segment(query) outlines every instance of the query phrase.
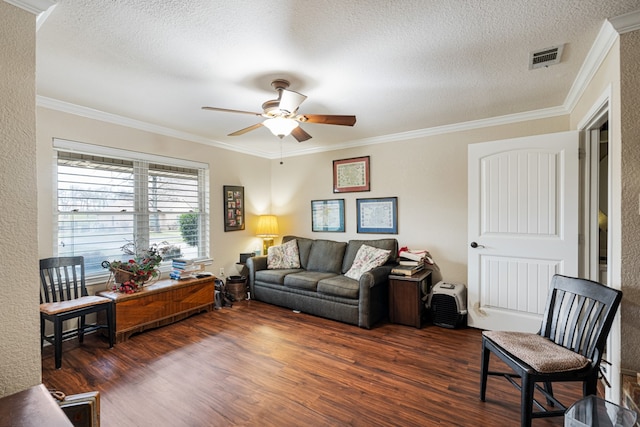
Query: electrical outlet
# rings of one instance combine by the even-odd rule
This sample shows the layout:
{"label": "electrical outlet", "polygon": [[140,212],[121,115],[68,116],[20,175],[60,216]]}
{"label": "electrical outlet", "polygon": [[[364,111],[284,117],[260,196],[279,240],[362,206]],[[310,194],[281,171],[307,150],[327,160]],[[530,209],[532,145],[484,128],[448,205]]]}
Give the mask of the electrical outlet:
{"label": "electrical outlet", "polygon": [[224,268],[220,268],[219,270],[220,276],[224,276]]}

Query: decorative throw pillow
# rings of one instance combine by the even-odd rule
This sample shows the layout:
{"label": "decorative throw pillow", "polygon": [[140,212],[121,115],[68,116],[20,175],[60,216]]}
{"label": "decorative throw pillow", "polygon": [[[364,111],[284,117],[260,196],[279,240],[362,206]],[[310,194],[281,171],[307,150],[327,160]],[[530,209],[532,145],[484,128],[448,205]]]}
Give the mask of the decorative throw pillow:
{"label": "decorative throw pillow", "polygon": [[386,250],[377,248],[363,244],[358,251],[351,267],[345,274],[345,276],[356,280],[359,280],[362,274],[384,264],[388,260],[391,250]]}
{"label": "decorative throw pillow", "polygon": [[293,239],[279,246],[273,246],[268,249],[267,262],[267,269],[289,269],[300,268],[300,260],[297,240]]}

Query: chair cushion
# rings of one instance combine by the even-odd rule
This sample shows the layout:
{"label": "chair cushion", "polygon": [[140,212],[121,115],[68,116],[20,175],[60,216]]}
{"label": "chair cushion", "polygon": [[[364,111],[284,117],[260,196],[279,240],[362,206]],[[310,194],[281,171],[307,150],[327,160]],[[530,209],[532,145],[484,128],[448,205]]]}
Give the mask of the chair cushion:
{"label": "chair cushion", "polygon": [[300,268],[300,259],[297,241],[295,239],[287,242],[281,245],[269,247],[268,251],[267,264],[267,269],[295,269]]}
{"label": "chair cushion", "polygon": [[351,267],[345,274],[346,277],[356,280],[359,280],[362,274],[384,264],[388,259],[391,251],[377,248],[363,244],[359,248]]}
{"label": "chair cushion", "polygon": [[587,358],[552,341],[538,334],[529,333],[498,331],[484,331],[483,336],[489,339],[509,353],[527,364],[538,372],[542,373],[563,372],[575,370],[579,370],[587,366],[591,361]]}
{"label": "chair cushion", "polygon": [[70,300],[58,302],[44,303],[40,304],[40,312],[41,312],[47,315],[54,315],[87,307],[94,305],[104,304],[112,302],[109,298],[97,296],[85,296]]}

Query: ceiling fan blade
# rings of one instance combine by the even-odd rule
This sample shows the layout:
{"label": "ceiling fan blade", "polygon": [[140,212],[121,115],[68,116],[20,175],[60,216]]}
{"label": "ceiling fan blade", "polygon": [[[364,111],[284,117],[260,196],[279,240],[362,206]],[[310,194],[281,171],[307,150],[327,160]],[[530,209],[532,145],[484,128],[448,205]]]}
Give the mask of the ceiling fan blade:
{"label": "ceiling fan blade", "polygon": [[348,126],[353,126],[356,122],[356,117],[352,115],[333,115],[311,114],[305,114],[299,116],[298,120],[304,122],[310,123],[325,124],[339,125]]}
{"label": "ceiling fan blade", "polygon": [[310,134],[309,134],[303,129],[299,126],[298,126],[292,130],[291,134],[298,142],[302,142],[312,138]]}
{"label": "ceiling fan blade", "polygon": [[263,125],[262,123],[258,123],[253,125],[239,130],[229,134],[226,136],[238,136],[262,127]]}
{"label": "ceiling fan blade", "polygon": [[281,90],[279,105],[278,109],[286,111],[290,113],[294,113],[302,103],[308,97],[304,95],[297,92],[284,89]]}
{"label": "ceiling fan blade", "polygon": [[259,113],[244,111],[240,110],[228,109],[213,107],[204,106],[202,109],[207,110],[215,111],[228,112],[235,113],[248,114],[257,116],[261,116],[262,114],[263,113]]}

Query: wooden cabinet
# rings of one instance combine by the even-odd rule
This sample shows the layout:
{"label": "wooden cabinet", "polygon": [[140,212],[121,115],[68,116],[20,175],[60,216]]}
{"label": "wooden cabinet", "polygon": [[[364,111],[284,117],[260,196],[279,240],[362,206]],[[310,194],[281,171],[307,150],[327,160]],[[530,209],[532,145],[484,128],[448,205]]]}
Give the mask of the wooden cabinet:
{"label": "wooden cabinet", "polygon": [[423,320],[425,303],[422,299],[422,288],[426,289],[430,291],[432,285],[431,280],[431,271],[424,270],[412,276],[403,276],[389,275],[389,314],[390,322],[400,324],[414,326],[420,329]]}
{"label": "wooden cabinet", "polygon": [[115,326],[116,342],[126,341],[132,334],[153,328],[166,325],[203,311],[209,311],[214,308],[215,276],[198,279],[174,280],[161,280],[150,285],[144,286],[141,291],[131,294],[127,294],[111,291],[98,292],[98,295],[112,299],[115,304]]}

